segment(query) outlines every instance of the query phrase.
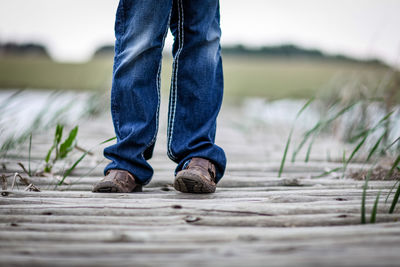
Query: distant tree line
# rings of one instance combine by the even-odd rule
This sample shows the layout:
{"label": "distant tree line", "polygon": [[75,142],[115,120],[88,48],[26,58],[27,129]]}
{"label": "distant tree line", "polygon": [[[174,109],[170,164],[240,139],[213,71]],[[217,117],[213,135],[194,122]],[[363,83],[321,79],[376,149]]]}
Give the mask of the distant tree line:
{"label": "distant tree line", "polygon": [[[337,55],[328,55],[317,49],[307,49],[291,44],[282,44],[284,45],[269,46],[265,46],[258,48],[251,48],[243,45],[223,46],[222,51],[223,55],[244,56],[266,56],[270,57],[303,58],[339,60],[349,62],[357,62],[378,64],[385,65],[383,62],[378,59],[371,59],[361,60],[339,54]],[[21,44],[13,43],[0,43],[0,56],[8,55],[29,56],[38,56],[50,58],[49,54],[45,46],[35,43],[25,43]],[[114,45],[106,45],[97,49],[92,58],[107,57],[114,55]]]}
{"label": "distant tree line", "polygon": [[112,45],[104,45],[106,46],[102,46],[96,50],[93,56],[94,58],[103,56],[107,56],[114,55],[114,46]]}
{"label": "distant tree line", "polygon": [[226,46],[222,48],[222,53],[225,55],[242,55],[249,56],[253,55],[258,56],[270,56],[294,58],[297,57],[302,57],[318,59],[331,59],[352,62],[358,62],[380,64],[385,64],[378,59],[374,58],[370,59],[362,60],[357,59],[343,55],[338,54],[336,55],[328,55],[317,49],[308,49],[304,48],[291,44],[282,44],[284,45],[270,46],[265,46],[258,48],[250,48],[243,45]]}
{"label": "distant tree line", "polygon": [[0,43],[0,56],[12,55],[25,56],[34,56],[50,58],[49,54],[47,51],[46,47],[40,44],[32,43],[25,43],[21,44],[13,43],[3,43],[5,44]]}
{"label": "distant tree line", "polygon": [[[376,58],[371,59],[361,60],[346,56],[338,54],[339,55],[328,55],[317,49],[308,49],[304,48],[291,44],[282,44],[284,45],[270,46],[265,46],[258,48],[250,48],[243,45],[225,46],[222,47],[222,55],[245,56],[262,56],[275,57],[298,58],[306,58],[328,60],[337,60],[349,62],[369,63],[385,65],[383,62]],[[101,46],[94,54],[94,57],[109,56],[114,54],[114,46],[112,45]]]}
{"label": "distant tree line", "polygon": [[243,45],[226,46],[222,48],[223,54],[240,55],[258,55],[277,56],[281,56],[290,57],[297,56],[318,57],[322,57],[326,56],[319,50],[315,49],[306,49],[290,44],[284,44],[286,45],[270,46],[265,46],[258,48],[249,48]]}

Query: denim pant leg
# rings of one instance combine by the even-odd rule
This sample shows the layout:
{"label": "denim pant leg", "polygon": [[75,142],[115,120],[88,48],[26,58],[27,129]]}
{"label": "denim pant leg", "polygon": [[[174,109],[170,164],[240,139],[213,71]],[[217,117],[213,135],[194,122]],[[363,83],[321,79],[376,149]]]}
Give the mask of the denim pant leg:
{"label": "denim pant leg", "polygon": [[160,77],[162,50],[169,23],[172,0],[120,0],[116,15],[115,30],[116,39],[111,98],[111,110],[114,127],[117,138],[117,143],[104,149],[104,156],[112,161],[105,169],[105,173],[110,169],[122,169],[131,172],[141,184],[147,184],[152,178],[153,170],[146,160],[152,156],[158,128],[158,117],[160,98]]}
{"label": "denim pant leg", "polygon": [[175,38],[173,50],[174,60],[170,97],[168,129],[168,156],[178,164],[176,172],[180,170],[185,162],[192,157],[200,157],[208,159],[216,165],[218,182],[224,174],[226,163],[224,150],[215,144],[216,120],[221,106],[223,94],[223,79],[222,64],[220,52],[220,39],[221,33],[219,21],[219,0],[174,0],[173,5],[170,28]]}

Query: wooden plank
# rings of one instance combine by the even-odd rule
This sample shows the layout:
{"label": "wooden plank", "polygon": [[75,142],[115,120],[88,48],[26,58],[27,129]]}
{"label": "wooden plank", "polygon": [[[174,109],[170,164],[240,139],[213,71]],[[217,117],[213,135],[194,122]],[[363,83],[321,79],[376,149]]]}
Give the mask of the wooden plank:
{"label": "wooden plank", "polygon": [[[128,233],[122,239],[112,240],[106,240],[106,243],[100,244],[71,243],[57,244],[57,240],[47,243],[27,242],[23,248],[15,241],[10,241],[11,252],[5,253],[8,260],[14,260],[21,255],[28,255],[32,259],[47,259],[47,262],[55,262],[52,258],[57,257],[58,262],[67,262],[69,258],[74,257],[82,259],[90,257],[97,258],[109,258],[114,256],[113,261],[120,262],[116,259],[126,258],[126,255],[136,255],[135,260],[149,260],[149,256],[161,259],[169,259],[170,255],[181,254],[186,247],[185,255],[188,259],[195,260],[203,259],[205,251],[209,257],[212,250],[213,258],[221,261],[233,258],[243,264],[240,260],[244,256],[248,257],[248,261],[256,263],[262,259],[274,259],[278,253],[279,259],[285,258],[293,261],[301,257],[308,260],[297,262],[301,266],[317,262],[326,262],[326,254],[316,253],[323,251],[339,252],[344,257],[343,251],[350,252],[346,259],[346,263],[360,264],[360,260],[356,259],[354,255],[360,256],[376,263],[376,256],[388,256],[388,263],[396,262],[398,258],[395,253],[396,249],[393,245],[399,243],[393,233],[387,233],[389,238],[375,240],[375,234],[366,235],[367,229],[363,230],[364,235],[358,236],[350,236],[340,234],[340,229],[335,229],[338,235],[328,236],[314,239],[311,232],[311,238],[304,234],[302,238],[295,235],[290,236],[285,232],[282,237],[277,239],[267,235],[253,239],[243,236],[238,236],[236,241],[225,242],[217,238],[216,242],[193,242],[189,244],[183,243],[179,239],[171,244],[168,240],[160,240],[159,244],[149,241],[138,240],[138,232]],[[229,258],[222,256],[229,250]],[[136,239],[128,239],[136,233]],[[171,260],[170,264],[181,262]],[[336,265],[339,261],[332,261]],[[282,235],[277,231],[277,236]],[[377,235],[382,237],[382,232]],[[148,240],[154,240],[151,236]],[[381,248],[376,251],[376,247]],[[371,266],[367,262],[366,266]],[[259,264],[266,262],[260,261]]]}
{"label": "wooden plank", "polygon": [[[166,157],[165,122],[160,125],[161,134],[151,163],[155,170],[155,175],[143,193],[131,194],[95,194],[90,192],[92,185],[103,176],[103,169],[108,161],[103,161],[101,145],[94,149],[94,156],[86,158],[65,181],[71,185],[63,185],[54,190],[55,180],[43,177],[31,177],[31,181],[41,187],[43,192],[1,191],[0,204],[0,265],[51,266],[228,266],[376,266],[398,266],[400,241],[399,206],[392,215],[387,214],[388,206],[383,201],[394,181],[369,181],[366,203],[368,221],[375,197],[381,191],[381,200],[378,206],[377,224],[359,225],[363,182],[350,179],[337,179],[334,175],[318,179],[310,178],[326,170],[342,166],[339,155],[332,155],[333,161],[326,162],[326,151],[336,151],[342,144],[332,139],[316,138],[310,163],[299,162],[286,164],[283,178],[276,178],[290,125],[283,125],[278,129],[263,126],[257,130],[248,125],[249,132],[241,131],[232,123],[243,121],[243,113],[235,109],[227,109],[220,124],[217,140],[225,149],[229,159],[226,174],[218,186],[217,194],[205,195],[182,194],[173,189],[173,171],[176,165]],[[79,144],[88,148],[114,135],[109,115],[82,123],[79,132]],[[43,158],[52,142],[53,133],[49,132],[34,138],[31,163],[34,168],[43,163]],[[21,172],[18,162],[28,165],[28,148],[26,143],[21,149],[11,150],[6,159],[1,159],[7,169],[1,173]],[[349,169],[369,168],[371,166],[351,163]],[[55,165],[55,170],[63,168],[63,163]],[[299,136],[295,133],[292,141],[299,141]]]}
{"label": "wooden plank", "polygon": [[[262,174],[267,173],[273,173],[277,176],[280,165],[281,158],[279,157],[274,160],[269,160],[268,162],[260,161],[246,161],[244,162],[238,159],[237,161],[230,161],[227,167],[227,174],[240,175],[248,175],[254,173]],[[307,163],[302,162],[290,163],[288,162],[285,166],[285,170],[284,174],[298,173],[309,174],[307,173],[318,174],[324,172],[328,169],[333,169],[344,166],[341,162],[312,161]],[[95,157],[89,157],[84,159],[81,164],[77,166],[72,175],[80,176],[85,174],[95,166],[94,160],[98,161],[96,164],[104,159],[100,156]],[[151,163],[156,172],[162,171],[172,175],[176,165],[167,158],[161,161],[151,161]],[[7,172],[11,173],[16,172],[22,172],[21,167],[16,163],[20,162],[24,164],[24,166],[28,166],[27,158],[15,158],[13,159],[8,159],[5,163],[7,168]],[[352,163],[348,165],[348,170],[368,169],[371,166],[367,164],[362,164]],[[94,170],[93,169],[92,174],[99,175],[103,174],[102,170],[108,162],[106,160]],[[34,165],[32,162],[33,167],[41,163],[39,159]],[[43,151],[45,156],[47,151]],[[85,166],[87,164],[90,166]]]}
{"label": "wooden plank", "polygon": [[15,226],[2,224],[0,226],[3,234],[9,235],[12,238],[13,233],[23,233],[27,231],[33,234],[41,233],[42,237],[48,232],[54,232],[54,234],[68,235],[68,238],[75,238],[69,233],[80,231],[96,235],[100,237],[102,231],[109,233],[113,233],[119,229],[124,232],[134,235],[141,233],[148,237],[148,241],[179,242],[196,238],[223,238],[224,241],[241,240],[245,241],[258,240],[285,240],[289,241],[300,240],[336,239],[350,239],[357,236],[369,237],[374,236],[398,236],[400,233],[400,222],[389,223],[358,225],[333,226],[329,227],[309,227],[279,228],[271,227],[265,228],[243,227],[200,227],[189,224],[172,226],[167,228],[160,226],[132,225],[119,225],[77,224],[65,223],[67,224],[49,223],[44,225],[39,223],[21,223]]}
{"label": "wooden plank", "polygon": [[[24,215],[8,215],[0,218],[0,223],[25,223],[29,222],[38,223],[68,223],[91,224],[122,224],[135,225],[139,224],[146,225],[161,225],[188,224],[207,226],[217,226],[222,227],[227,226],[278,227],[321,226],[360,224],[360,215],[357,213],[354,214],[348,213],[344,216],[336,213],[330,214],[302,214],[290,215],[268,216],[233,216],[228,213],[223,213],[223,216],[216,216],[212,214],[203,215],[199,216],[172,214],[165,216],[160,215],[146,216],[111,216],[106,214],[99,216],[90,216],[60,215],[55,216],[33,215],[26,216]],[[399,214],[378,214],[377,222],[395,222],[399,220]]]}
{"label": "wooden plank", "polygon": [[[133,252],[96,255],[92,257],[88,257],[88,255],[79,256],[79,254],[64,256],[52,256],[46,259],[38,255],[27,256],[26,254],[10,255],[3,256],[3,262],[7,264],[14,264],[34,266],[133,266],[170,266],[209,266],[210,262],[215,266],[243,266],[244,258],[247,266],[265,266],[266,261],[271,266],[290,266],[294,262],[299,266],[356,266],[375,267],[378,262],[384,261],[386,266],[398,266],[398,257],[393,256],[396,252],[392,249],[375,251],[370,248],[355,249],[358,247],[354,246],[349,248],[337,247],[326,247],[326,251],[343,251],[340,257],[336,257],[330,254],[321,255],[320,249],[316,248],[306,248],[304,249],[295,247],[281,248],[270,248],[271,253],[256,254],[249,251],[244,252],[231,247],[218,247],[208,250],[201,250],[192,254],[180,254],[134,253]],[[264,251],[268,251],[267,247]]]}
{"label": "wooden plank", "polygon": [[[155,213],[165,216],[180,214],[185,215],[216,215],[224,217],[228,215],[233,216],[272,216],[306,214],[329,214],[336,213],[341,216],[346,216],[349,214],[360,214],[360,205],[355,204],[351,205],[341,205],[329,206],[321,204],[315,207],[305,207],[301,208],[297,205],[296,207],[289,208],[283,205],[268,205],[266,208],[258,206],[246,209],[243,207],[232,207],[226,206],[218,207],[206,207],[198,208],[178,205],[174,205],[161,207],[130,207],[126,205],[112,205],[102,206],[73,204],[68,206],[53,205],[49,207],[41,205],[26,207],[22,208],[14,206],[7,208],[1,208],[0,211],[3,215],[23,215],[27,216],[34,215],[51,215],[55,216],[64,215],[89,216],[151,216]],[[378,216],[387,212],[388,208],[378,208]],[[372,208],[373,202],[371,201],[368,205],[366,210],[369,214]]]}
{"label": "wooden plank", "polygon": [[[335,179],[331,178],[319,179],[312,179],[304,177],[299,174],[288,178],[277,178],[273,176],[268,176],[268,172],[263,174],[264,175],[258,174],[255,176],[235,176],[228,174],[222,179],[218,185],[220,187],[234,187],[238,184],[246,183],[253,187],[280,186],[302,186],[325,185],[342,185],[349,186],[354,185],[363,186],[365,181],[359,181],[351,179]],[[90,176],[85,176],[83,177],[69,177],[64,180],[66,184],[87,184],[91,185],[100,180],[102,177]],[[174,178],[170,173],[156,174],[149,185],[149,187],[154,187],[160,184],[169,184],[173,183]],[[61,180],[48,177],[28,177],[29,181],[37,185],[55,185]],[[390,187],[394,184],[394,181],[378,181],[374,180],[369,183],[370,186],[379,185]],[[12,178],[7,179],[11,185]]]}
{"label": "wooden plank", "polygon": [[[347,196],[362,196],[362,188],[351,188],[344,189],[340,188],[326,189],[323,187],[314,188],[306,187],[286,187],[280,190],[276,190],[267,187],[267,191],[231,190],[222,190],[214,194],[184,194],[179,192],[173,191],[153,190],[137,193],[115,193],[111,194],[107,193],[94,193],[86,191],[82,192],[67,192],[45,191],[41,192],[13,191],[3,191],[0,200],[23,198],[21,199],[35,198],[46,199],[44,198],[65,199],[75,199],[79,201],[82,199],[108,199],[111,201],[116,201],[126,199],[131,199],[135,200],[140,199],[158,198],[181,199],[191,201],[201,200],[205,201],[209,200],[237,198],[237,202],[242,198],[247,198],[264,197],[266,201],[272,201],[281,199],[287,202],[293,199],[293,201],[309,200],[311,201],[315,198],[340,199],[341,196],[345,200]],[[367,190],[370,194],[382,191],[379,187]],[[384,194],[389,192],[389,187],[381,192]]]}

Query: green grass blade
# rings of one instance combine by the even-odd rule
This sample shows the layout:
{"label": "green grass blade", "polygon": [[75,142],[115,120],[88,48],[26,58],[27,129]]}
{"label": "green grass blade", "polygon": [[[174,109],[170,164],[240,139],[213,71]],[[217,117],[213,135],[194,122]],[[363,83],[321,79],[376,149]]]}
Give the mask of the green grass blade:
{"label": "green grass blade", "polygon": [[297,120],[303,112],[315,99],[315,97],[313,97],[307,101],[299,111],[296,115],[295,121],[296,120]]}
{"label": "green grass blade", "polygon": [[371,173],[372,169],[371,169],[368,174],[366,178],[365,183],[363,189],[362,197],[361,208],[361,224],[366,224],[366,206],[365,208],[366,202],[366,193],[368,185],[369,178]]}
{"label": "green grass blade", "polygon": [[393,190],[397,185],[400,181],[400,180],[397,180],[393,185],[389,191],[385,199],[385,205],[387,203],[388,199],[391,194]]}
{"label": "green grass blade", "polygon": [[371,129],[366,129],[356,135],[350,138],[348,142],[351,143],[353,143],[363,137],[369,133]]}
{"label": "green grass blade", "polygon": [[400,137],[399,137],[395,140],[389,145],[385,148],[385,152],[386,151],[389,149],[395,144],[400,141]]}
{"label": "green grass blade", "polygon": [[50,160],[51,154],[54,149],[54,144],[48,151],[45,158],[45,162],[48,163]]}
{"label": "green grass blade", "polygon": [[347,112],[352,108],[359,102],[357,101],[355,102],[350,104],[341,109],[340,111],[335,114],[336,115],[327,120],[327,124],[329,124]]}
{"label": "green grass blade", "polygon": [[[93,148],[84,152],[78,160],[74,162],[74,164],[65,172],[64,172],[62,180],[58,183],[58,185],[62,185],[67,176],[71,175],[70,174],[81,161],[90,153]],[[112,137],[98,144],[99,145],[101,145],[109,142],[116,139],[116,137]]]}
{"label": "green grass blade", "polygon": [[59,124],[57,124],[56,129],[54,141],[54,145],[56,153],[55,159],[57,160],[59,157],[59,145],[61,141],[62,137],[63,131],[64,126]]}
{"label": "green grass blade", "polygon": [[399,184],[394,197],[392,201],[391,206],[389,212],[390,214],[393,213],[398,202],[400,194],[400,182]]}
{"label": "green grass blade", "polygon": [[376,130],[386,121],[393,115],[394,111],[392,111],[387,114],[372,127],[372,128],[364,130],[355,136],[350,139],[350,142],[353,142],[366,135],[370,133],[375,131]]}
{"label": "green grass blade", "polygon": [[30,135],[29,142],[28,157],[28,174],[31,178],[32,175],[31,170],[31,155],[32,139],[32,132]]}
{"label": "green grass blade", "polygon": [[346,152],[347,151],[343,150],[342,159],[342,160],[343,165],[346,161]]}
{"label": "green grass blade", "polygon": [[[394,210],[399,199],[400,193],[400,182],[397,189],[397,190],[393,199],[392,202],[389,212],[389,213],[393,213]],[[397,168],[400,163],[400,155],[399,155],[394,162],[391,169],[390,170],[386,176],[386,178],[390,177],[393,173],[396,168]],[[392,190],[391,189],[387,197],[389,196]],[[398,183],[399,181],[395,182]]]}
{"label": "green grass blade", "polygon": [[312,178],[320,178],[328,175],[334,172],[339,171],[343,168],[342,167],[339,167],[335,168],[329,171],[326,171],[321,174],[317,176],[312,176]]}
{"label": "green grass blade", "polygon": [[310,98],[303,106],[296,115],[295,119],[292,126],[286,143],[284,151],[279,170],[278,177],[281,177],[281,175],[283,171],[286,160],[287,154],[290,144],[292,136],[294,129],[295,123],[304,110],[314,101],[314,98]]}
{"label": "green grass blade", "polygon": [[377,141],[374,145],[370,151],[366,160],[367,163],[373,155],[375,153],[384,137],[386,135],[387,131],[384,131],[384,132]]}
{"label": "green grass blade", "polygon": [[351,156],[347,159],[346,164],[349,164],[352,159],[353,159],[357,152],[358,152],[365,142],[368,136],[367,134],[358,144],[355,148],[350,155]]}
{"label": "green grass blade", "polygon": [[314,127],[305,133],[302,140],[295,150],[294,151],[292,155],[292,157],[291,161],[294,162],[297,156],[297,155],[307,141],[311,135],[321,127],[322,123],[322,121],[319,121]]}
{"label": "green grass blade", "polygon": [[278,177],[281,177],[281,175],[283,171],[287,155],[287,154],[291,140],[292,135],[294,127],[293,129],[293,126],[289,134],[285,147],[282,160],[281,161],[280,167],[279,170]]}
{"label": "green grass blade", "polygon": [[386,179],[392,176],[393,173],[396,168],[400,163],[400,155],[399,155],[394,162],[390,170],[387,174],[385,178]]}
{"label": "green grass blade", "polygon": [[23,89],[21,89],[13,93],[2,101],[0,104],[0,112],[4,109],[6,109],[15,97],[16,97],[25,90]]}
{"label": "green grass blade", "polygon": [[104,144],[117,139],[116,135],[115,137],[114,137],[107,139],[104,141],[98,144],[100,145]]}
{"label": "green grass blade", "polygon": [[319,132],[320,131],[315,131],[317,132],[314,132],[313,136],[309,144],[306,155],[305,160],[306,164],[309,160],[309,158],[311,153],[312,147],[315,141],[317,136],[318,136]]}
{"label": "green grass blade", "polygon": [[367,134],[359,143],[352,152],[348,159],[345,162],[343,167],[343,171],[342,178],[343,178],[347,169],[348,164],[349,164],[356,154],[358,152],[365,142],[368,136]]}
{"label": "green grass blade", "polygon": [[57,124],[56,129],[55,135],[55,139],[56,143],[60,143],[61,142],[63,130],[64,126],[60,124]]}
{"label": "green grass blade", "polygon": [[60,181],[58,185],[62,185],[67,176],[69,176],[69,175],[75,168],[86,156],[89,152],[90,151],[87,151],[83,154],[82,154],[80,158],[65,172],[64,173],[62,180]]}
{"label": "green grass blade", "polygon": [[[61,140],[63,128],[63,126],[59,124],[57,124],[56,129],[54,136],[53,144],[48,151],[47,154],[45,158],[46,165],[49,163],[52,151],[55,149],[56,149],[56,157],[57,159],[58,151],[58,146],[59,140]],[[46,168],[47,170],[47,167]]]}
{"label": "green grass blade", "polygon": [[376,218],[378,206],[379,199],[380,197],[381,191],[379,191],[375,200],[373,208],[371,214],[370,223],[374,223],[376,222]]}
{"label": "green grass blade", "polygon": [[76,143],[76,138],[78,131],[78,126],[76,126],[70,131],[69,135],[65,141],[60,145],[59,157],[61,158],[65,158],[70,151],[72,151]]}
{"label": "green grass blade", "polygon": [[292,162],[295,162],[297,155],[310,137],[313,134],[317,131],[321,130],[326,127],[335,120],[342,115],[348,111],[358,103],[359,102],[355,102],[343,108],[339,111],[332,117],[325,121],[323,120],[318,121],[314,127],[305,133],[303,139],[299,145],[295,150],[292,155]]}
{"label": "green grass blade", "polygon": [[378,122],[372,129],[377,129],[380,125],[386,121],[393,115],[394,111],[392,111],[388,113],[379,121]]}

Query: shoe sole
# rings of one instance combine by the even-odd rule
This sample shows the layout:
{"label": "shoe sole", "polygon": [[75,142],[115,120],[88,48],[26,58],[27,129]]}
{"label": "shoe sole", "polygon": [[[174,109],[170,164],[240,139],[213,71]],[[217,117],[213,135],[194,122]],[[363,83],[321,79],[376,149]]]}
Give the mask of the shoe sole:
{"label": "shoe sole", "polygon": [[179,172],[174,182],[174,188],[179,191],[185,193],[214,193],[216,189],[216,185],[214,185],[210,184],[203,180],[199,175],[195,174],[192,172],[183,170]]}
{"label": "shoe sole", "polygon": [[[92,191],[92,192],[105,193],[125,193],[127,192],[122,192],[117,188],[115,184],[109,181],[105,181],[95,185]],[[132,192],[142,192],[142,186],[138,185],[137,185]]]}

